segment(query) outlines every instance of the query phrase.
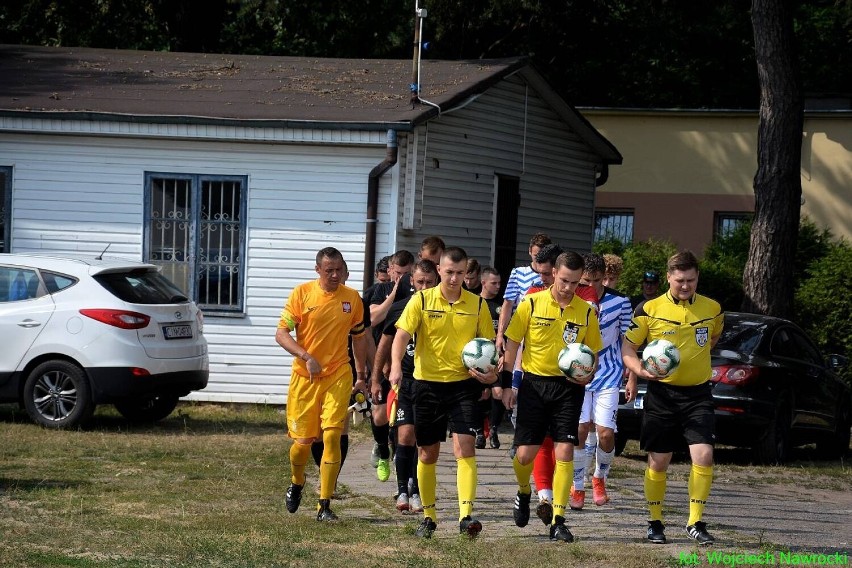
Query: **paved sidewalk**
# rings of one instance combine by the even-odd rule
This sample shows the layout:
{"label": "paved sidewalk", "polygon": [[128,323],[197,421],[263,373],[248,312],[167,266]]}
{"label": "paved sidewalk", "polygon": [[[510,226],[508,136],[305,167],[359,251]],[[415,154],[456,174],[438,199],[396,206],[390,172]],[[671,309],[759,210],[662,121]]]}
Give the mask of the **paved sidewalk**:
{"label": "paved sidewalk", "polygon": [[[804,479],[802,485],[740,485],[737,480],[716,477],[705,515],[709,528],[719,542],[716,548],[761,551],[761,546],[774,545],[781,550],[805,550],[815,552],[842,553],[852,551],[852,530],[848,521],[852,516],[852,497],[844,492],[823,490],[809,487]],[[592,544],[645,543],[646,514],[640,461],[636,458],[618,457],[613,464],[614,473],[608,484],[611,503],[598,508],[592,503],[590,490],[583,512],[567,511],[567,522],[578,542]],[[474,514],[483,524],[482,538],[516,537],[547,540],[547,529],[535,515],[533,498],[531,520],[526,528],[515,527],[512,517],[512,506],[517,487],[508,452],[512,436],[508,430],[501,429],[501,449],[476,450],[479,481]],[[353,494],[377,498],[373,522],[402,527],[419,523],[421,515],[403,515],[395,510],[394,499],[396,485],[394,472],[386,483],[379,482],[370,463],[371,438],[363,438],[351,446],[340,480]],[[437,501],[439,526],[433,538],[455,538],[458,533],[457,522],[458,508],[454,459],[451,442],[443,443],[438,465],[438,486]],[[683,531],[688,511],[685,475],[689,464],[673,464],[671,474],[680,478],[669,482],[666,498],[665,520],[670,551],[674,555],[694,545]],[[784,487],[795,490],[795,494],[785,492]]]}

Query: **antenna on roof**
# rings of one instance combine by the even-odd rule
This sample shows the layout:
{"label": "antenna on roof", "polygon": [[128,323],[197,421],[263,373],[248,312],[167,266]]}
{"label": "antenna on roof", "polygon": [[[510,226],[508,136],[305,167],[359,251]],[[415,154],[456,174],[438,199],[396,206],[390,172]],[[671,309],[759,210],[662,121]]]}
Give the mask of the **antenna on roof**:
{"label": "antenna on roof", "polygon": [[412,108],[419,103],[435,107],[440,115],[441,109],[439,105],[428,101],[420,97],[420,92],[421,58],[423,46],[422,37],[423,21],[427,16],[427,10],[420,7],[419,0],[415,0],[415,15],[416,13],[412,75],[412,81],[410,85],[411,96],[410,100]]}
{"label": "antenna on roof", "polygon": [[103,260],[103,256],[104,254],[111,245],[111,243],[110,242],[96,258],[96,260]]}

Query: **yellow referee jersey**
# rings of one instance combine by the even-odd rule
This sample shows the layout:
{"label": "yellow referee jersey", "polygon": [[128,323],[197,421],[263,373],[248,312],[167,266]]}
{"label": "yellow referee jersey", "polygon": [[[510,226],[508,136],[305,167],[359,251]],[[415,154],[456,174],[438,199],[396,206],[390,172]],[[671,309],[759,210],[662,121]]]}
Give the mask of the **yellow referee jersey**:
{"label": "yellow referee jersey", "polygon": [[[303,347],[321,364],[322,372],[313,378],[319,378],[331,375],[340,367],[349,362],[348,345],[348,336],[364,334],[364,306],[358,291],[341,284],[334,292],[326,292],[320,287],[318,279],[297,286],[289,298],[282,312],[278,327],[296,331],[296,340]],[[305,377],[310,375],[303,360],[296,358],[293,363],[294,370]]]}
{"label": "yellow referee jersey", "polygon": [[603,344],[598,319],[592,306],[575,294],[569,304],[563,309],[554,299],[550,288],[525,297],[514,314],[504,335],[516,343],[523,343],[522,366],[524,371],[543,376],[563,376],[557,364],[559,352],[569,343],[584,343],[596,353],[603,349]]}
{"label": "yellow referee jersey", "polygon": [[458,301],[451,303],[444,298],[438,286],[415,293],[410,299],[396,324],[397,328],[405,331],[415,338],[414,365],[414,379],[438,382],[451,382],[464,380],[470,377],[461,356],[465,344],[476,336],[494,340],[495,333],[489,309],[484,299],[463,289]]}
{"label": "yellow referee jersey", "polygon": [[664,295],[647,301],[636,309],[630,327],[625,336],[628,341],[637,346],[658,339],[667,339],[679,348],[681,359],[680,364],[676,370],[661,381],[678,386],[689,386],[701,384],[710,379],[712,371],[710,360],[711,340],[722,333],[724,317],[720,304],[712,299],[696,294],[689,301],[680,301],[675,299],[668,290]]}

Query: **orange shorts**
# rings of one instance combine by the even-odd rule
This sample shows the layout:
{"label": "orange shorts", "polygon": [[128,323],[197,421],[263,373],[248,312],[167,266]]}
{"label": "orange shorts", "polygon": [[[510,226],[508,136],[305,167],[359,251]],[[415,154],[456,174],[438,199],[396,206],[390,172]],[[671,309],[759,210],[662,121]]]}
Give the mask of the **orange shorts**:
{"label": "orange shorts", "polygon": [[288,436],[295,439],[308,438],[321,438],[322,430],[338,428],[342,430],[347,416],[349,402],[352,390],[352,371],[347,363],[328,376],[312,380],[293,371],[290,382],[286,409]]}

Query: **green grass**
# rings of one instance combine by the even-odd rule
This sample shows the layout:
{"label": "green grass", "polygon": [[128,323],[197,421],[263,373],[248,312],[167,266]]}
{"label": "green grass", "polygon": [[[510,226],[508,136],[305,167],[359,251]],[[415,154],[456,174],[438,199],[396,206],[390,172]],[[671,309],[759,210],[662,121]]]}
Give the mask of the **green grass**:
{"label": "green grass", "polygon": [[[344,520],[333,525],[319,524],[308,515],[288,515],[283,506],[283,492],[289,482],[284,416],[276,407],[186,404],[159,425],[132,427],[108,407],[99,410],[91,424],[78,431],[52,431],[34,425],[14,406],[0,407],[0,566],[64,567],[315,566],[548,566],[561,565],[584,566],[619,565],[624,568],[671,565],[671,559],[655,549],[627,544],[606,547],[580,543],[567,547],[528,538],[512,537],[473,541],[443,537],[422,543],[412,535],[413,520],[405,524],[393,512],[378,506],[370,495],[349,495],[335,508]],[[852,485],[847,472],[823,473],[848,488]],[[355,439],[367,437],[365,425],[352,433]],[[628,467],[640,472],[642,464],[638,459]]]}

